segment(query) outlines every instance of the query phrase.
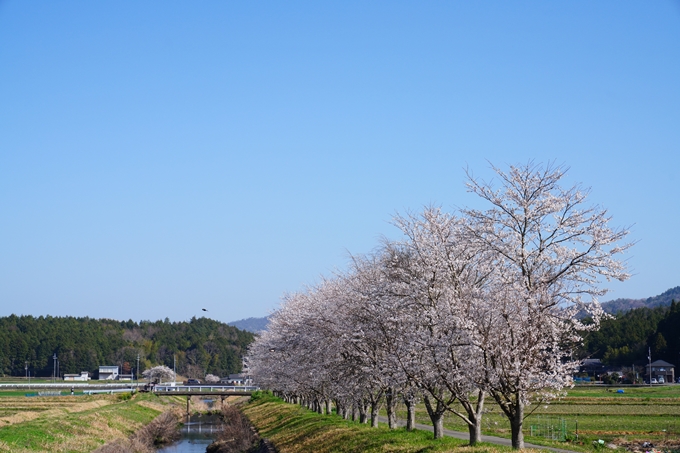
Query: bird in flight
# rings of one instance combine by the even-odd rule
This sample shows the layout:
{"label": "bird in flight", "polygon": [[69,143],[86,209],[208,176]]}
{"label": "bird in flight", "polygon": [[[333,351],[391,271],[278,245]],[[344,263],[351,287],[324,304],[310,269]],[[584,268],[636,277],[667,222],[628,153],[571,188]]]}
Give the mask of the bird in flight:
{"label": "bird in flight", "polygon": [[202,311],[206,311],[207,313],[208,310],[204,308],[202,308]]}

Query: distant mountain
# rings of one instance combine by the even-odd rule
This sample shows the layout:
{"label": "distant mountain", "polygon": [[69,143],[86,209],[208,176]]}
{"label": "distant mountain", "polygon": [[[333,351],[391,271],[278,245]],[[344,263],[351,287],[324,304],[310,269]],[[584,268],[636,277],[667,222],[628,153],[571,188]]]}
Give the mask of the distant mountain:
{"label": "distant mountain", "polygon": [[249,318],[240,320],[228,323],[228,325],[236,327],[242,330],[248,331],[252,333],[258,333],[262,331],[266,330],[268,322],[269,317],[265,317],[259,318],[251,317]]}
{"label": "distant mountain", "polygon": [[[621,298],[610,301],[603,302],[602,305],[604,311],[611,314],[624,313],[634,309],[643,307],[652,308],[660,306],[670,306],[672,300],[680,301],[680,286],[670,289],[659,295],[645,299],[637,299]],[[253,317],[228,323],[228,325],[253,333],[257,333],[267,329],[269,317],[263,317],[259,318]],[[581,315],[585,316],[585,312]]]}
{"label": "distant mountain", "polygon": [[670,289],[659,295],[645,299],[635,299],[621,298],[602,303],[602,307],[604,311],[611,314],[623,313],[633,309],[645,307],[648,308],[653,308],[661,306],[670,306],[672,300],[680,301],[680,286]]}

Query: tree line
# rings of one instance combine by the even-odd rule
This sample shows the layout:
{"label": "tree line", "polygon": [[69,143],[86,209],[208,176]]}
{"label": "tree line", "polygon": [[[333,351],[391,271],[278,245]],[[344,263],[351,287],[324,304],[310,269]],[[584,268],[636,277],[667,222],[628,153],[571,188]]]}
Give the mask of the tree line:
{"label": "tree line", "polygon": [[170,322],[167,318],[163,321],[120,321],[105,319],[42,316],[38,317],[13,315],[0,318],[0,373],[15,376],[26,376],[26,365],[32,376],[52,376],[54,371],[53,355],[57,354],[59,375],[87,371],[95,375],[100,365],[119,365],[123,374],[129,374],[136,368],[139,355],[139,370],[135,370],[135,375],[156,365],[165,365],[172,368],[174,363],[179,374],[189,377],[202,378],[209,373],[221,376],[239,372],[242,367],[242,358],[253,339],[253,334],[208,318],[193,318],[189,321]]}
{"label": "tree line", "polygon": [[[320,412],[331,412],[333,404],[340,415],[358,412],[360,421],[376,426],[379,408],[385,405],[389,427],[396,427],[396,403],[401,400],[407,407],[407,428],[413,429],[416,402],[423,401],[433,424],[435,438],[443,436],[443,416],[447,411],[460,417],[469,427],[471,445],[480,441],[485,398],[491,397],[510,421],[513,448],[523,448],[522,420],[535,408],[560,394],[578,368],[578,353],[584,334],[597,329],[604,314],[596,298],[608,292],[600,285],[601,279],[628,279],[624,263],[617,257],[632,245],[624,242],[627,230],[609,227],[610,216],[601,207],[585,205],[588,191],[578,186],[565,188],[560,185],[566,171],[561,166],[528,164],[503,170],[493,167],[500,185],[481,181],[468,173],[467,189],[486,203],[486,209],[460,209],[452,214],[431,206],[419,213],[395,216],[392,223],[403,232],[402,240],[383,240],[372,254],[353,257],[349,269],[324,279],[302,291],[286,295],[279,310],[270,317],[268,328],[250,347],[246,363],[259,384],[268,387],[287,400],[300,402]],[[582,312],[589,314],[589,322],[583,322]]]}
{"label": "tree line", "polygon": [[651,349],[652,360],[660,359],[680,366],[680,303],[673,300],[670,307],[639,308],[618,314],[613,318],[603,320],[599,330],[587,334],[584,343],[584,355],[602,359],[604,364],[616,366],[646,365],[648,361],[648,355]]}

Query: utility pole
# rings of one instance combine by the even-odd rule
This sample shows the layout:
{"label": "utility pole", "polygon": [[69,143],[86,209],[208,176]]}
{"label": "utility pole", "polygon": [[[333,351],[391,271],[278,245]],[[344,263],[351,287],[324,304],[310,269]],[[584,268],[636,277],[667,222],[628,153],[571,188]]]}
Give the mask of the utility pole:
{"label": "utility pole", "polygon": [[652,385],[652,375],[651,356],[651,348],[650,346],[648,351],[649,369],[649,382],[650,388]]}
{"label": "utility pole", "polygon": [[56,380],[56,367],[57,355],[58,354],[54,353],[53,358],[53,384]]}
{"label": "utility pole", "polygon": [[26,380],[28,380],[28,363],[26,360],[25,364]]}
{"label": "utility pole", "polygon": [[139,368],[140,364],[139,366],[140,360],[140,354],[138,354],[137,357],[137,380],[138,382],[139,372]]}
{"label": "utility pole", "polygon": [[173,354],[173,386],[176,381],[176,356],[177,355]]}

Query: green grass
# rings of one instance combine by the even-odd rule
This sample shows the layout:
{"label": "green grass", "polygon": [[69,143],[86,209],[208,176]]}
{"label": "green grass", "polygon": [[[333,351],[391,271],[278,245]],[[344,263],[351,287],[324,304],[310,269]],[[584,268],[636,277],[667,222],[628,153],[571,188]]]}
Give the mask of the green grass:
{"label": "green grass", "polygon": [[467,446],[467,442],[451,438],[434,440],[431,432],[417,430],[411,433],[403,429],[389,430],[385,427],[375,428],[342,419],[335,415],[321,415],[295,405],[287,404],[273,397],[256,398],[244,408],[244,412],[256,427],[262,436],[272,441],[281,453],[351,453],[360,452],[364,453],[417,452],[463,452],[476,453],[509,452],[511,448],[482,443],[474,447]]}
{"label": "green grass", "polygon": [[159,398],[153,395],[139,395],[125,402],[115,395],[84,396],[75,398],[61,397],[26,398],[6,398],[2,406],[7,415],[33,418],[23,421],[12,420],[11,424],[5,426],[1,423],[11,423],[6,420],[0,420],[0,452],[67,452],[89,452],[116,438],[126,437],[152,420],[163,410],[161,406],[147,407],[145,402],[171,406],[175,401],[171,398]]}
{"label": "green grass", "polygon": [[[525,442],[579,451],[593,451],[592,441],[601,439],[608,443],[619,443],[649,441],[656,444],[667,439],[680,441],[680,385],[674,386],[638,387],[625,387],[623,394],[616,393],[616,389],[624,387],[577,387],[568,391],[566,396],[548,404],[527,408],[534,411],[524,422]],[[510,428],[508,420],[492,399],[486,398],[485,403],[486,412],[483,417],[482,429],[484,434],[510,438]],[[555,419],[565,419],[569,442],[561,442],[530,436],[530,425],[540,423],[539,418],[544,420],[549,417]],[[446,414],[444,423],[445,427],[452,430],[467,432],[467,427],[461,419],[452,414]],[[416,419],[418,423],[430,425],[431,423],[423,404],[417,406]],[[406,414],[405,408],[399,407],[398,417],[405,420]]]}

